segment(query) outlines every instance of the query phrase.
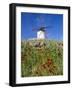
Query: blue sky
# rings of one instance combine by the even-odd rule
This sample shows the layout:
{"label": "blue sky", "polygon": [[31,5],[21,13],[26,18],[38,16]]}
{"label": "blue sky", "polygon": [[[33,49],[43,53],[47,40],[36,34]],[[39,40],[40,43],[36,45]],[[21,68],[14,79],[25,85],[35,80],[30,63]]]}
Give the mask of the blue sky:
{"label": "blue sky", "polygon": [[52,40],[63,40],[63,15],[61,14],[46,14],[40,13],[42,14],[38,13],[28,13],[22,12],[21,15],[21,37],[22,41],[24,39],[36,38],[37,36],[37,29],[41,26],[49,26],[52,28],[46,28],[46,34],[45,34],[47,39]]}

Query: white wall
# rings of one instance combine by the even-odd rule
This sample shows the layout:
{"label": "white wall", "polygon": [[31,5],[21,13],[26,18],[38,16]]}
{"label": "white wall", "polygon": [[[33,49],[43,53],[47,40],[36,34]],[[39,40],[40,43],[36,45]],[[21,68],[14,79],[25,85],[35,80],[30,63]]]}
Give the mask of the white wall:
{"label": "white wall", "polygon": [[[9,3],[29,3],[42,4],[46,4],[50,5],[48,4],[55,5],[70,5],[72,9],[72,0],[0,0],[0,90],[7,90],[5,89],[10,90],[14,90],[12,89],[17,90],[21,90],[19,89],[24,90],[24,89],[27,90],[29,89],[34,90],[45,90],[43,89],[48,90],[53,90],[51,89],[55,90],[53,89],[57,90],[61,90],[62,89],[67,90],[71,90],[72,83],[70,84],[51,85],[39,86],[24,87],[17,87],[13,88],[9,86],[8,87],[8,82],[9,78],[8,80],[9,74],[9,70],[8,72],[9,68]],[[72,30],[71,33],[72,35]],[[71,14],[72,16],[72,13]],[[71,37],[72,39],[72,36]],[[71,49],[72,51],[72,48]],[[71,67],[72,69],[72,66]]]}
{"label": "white wall", "polygon": [[45,39],[45,32],[41,31],[38,31],[37,34],[37,39]]}

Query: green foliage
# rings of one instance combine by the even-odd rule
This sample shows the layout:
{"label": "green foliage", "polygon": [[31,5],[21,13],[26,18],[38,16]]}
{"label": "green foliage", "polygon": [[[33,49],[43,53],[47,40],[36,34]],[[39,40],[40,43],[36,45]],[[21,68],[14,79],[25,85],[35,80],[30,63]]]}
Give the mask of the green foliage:
{"label": "green foliage", "polygon": [[[50,40],[29,40],[27,41],[22,41],[21,44],[21,76],[23,77],[38,76],[46,76],[59,75],[63,75],[63,42]],[[36,47],[35,45],[37,44],[40,43],[40,45]]]}

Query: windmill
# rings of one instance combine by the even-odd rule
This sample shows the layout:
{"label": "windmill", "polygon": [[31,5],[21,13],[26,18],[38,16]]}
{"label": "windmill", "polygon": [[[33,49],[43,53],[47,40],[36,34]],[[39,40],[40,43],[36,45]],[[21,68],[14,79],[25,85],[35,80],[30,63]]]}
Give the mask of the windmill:
{"label": "windmill", "polygon": [[[53,27],[49,25],[50,26],[47,25],[45,17],[46,15],[43,14],[42,16],[41,14],[36,18],[37,22],[36,23],[38,27],[33,29],[33,31],[37,31],[37,39],[46,39],[44,38],[48,37],[48,29]],[[49,21],[50,21],[50,20],[49,19]]]}
{"label": "windmill", "polygon": [[32,30],[36,30],[37,32],[37,39],[45,39],[46,37],[47,31],[46,33],[47,28],[51,28],[51,26],[42,26],[40,27]]}

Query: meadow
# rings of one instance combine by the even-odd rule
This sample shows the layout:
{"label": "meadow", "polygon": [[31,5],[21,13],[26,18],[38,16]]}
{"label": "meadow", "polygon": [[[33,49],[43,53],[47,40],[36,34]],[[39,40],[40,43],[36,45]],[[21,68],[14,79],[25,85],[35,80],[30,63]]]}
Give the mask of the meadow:
{"label": "meadow", "polygon": [[26,77],[41,76],[50,76],[63,75],[63,43],[62,41],[48,40],[44,39],[46,40],[22,40],[21,43],[21,77]]}

